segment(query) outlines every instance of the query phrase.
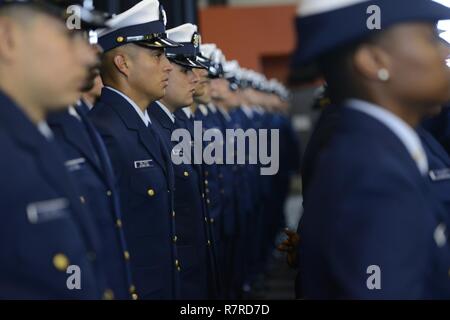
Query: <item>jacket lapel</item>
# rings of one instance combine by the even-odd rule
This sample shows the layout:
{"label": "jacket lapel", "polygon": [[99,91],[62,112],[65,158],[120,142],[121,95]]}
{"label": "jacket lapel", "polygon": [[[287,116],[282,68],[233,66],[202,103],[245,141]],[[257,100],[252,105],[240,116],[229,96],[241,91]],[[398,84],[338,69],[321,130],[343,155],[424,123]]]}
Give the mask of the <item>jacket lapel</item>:
{"label": "jacket lapel", "polygon": [[[103,170],[100,166],[101,164],[97,161],[95,151],[95,147],[90,139],[90,135],[85,125],[82,121],[77,119],[66,111],[65,112],[51,115],[48,120],[49,125],[59,128],[63,134],[66,141],[78,150],[92,165],[101,177],[103,178],[104,174]],[[93,150],[91,146],[94,148]]]}
{"label": "jacket lapel", "polygon": [[109,89],[105,88],[102,90],[101,101],[115,110],[115,111],[120,117],[128,129],[137,132],[140,142],[153,157],[155,161],[166,171],[166,167],[161,154],[158,138],[154,136],[151,129],[145,126],[142,120],[131,105],[123,97]]}

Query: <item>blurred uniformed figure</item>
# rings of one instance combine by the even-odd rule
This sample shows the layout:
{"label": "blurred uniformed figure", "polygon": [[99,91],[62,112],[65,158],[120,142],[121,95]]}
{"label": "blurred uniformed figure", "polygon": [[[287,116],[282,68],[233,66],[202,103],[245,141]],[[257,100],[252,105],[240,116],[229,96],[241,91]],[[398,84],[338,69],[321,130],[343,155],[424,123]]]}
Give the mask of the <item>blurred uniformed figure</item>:
{"label": "blurred uniformed figure", "polygon": [[[88,208],[91,216],[95,222],[102,241],[102,250],[97,253],[98,259],[102,259],[106,266],[106,275],[109,287],[105,294],[105,298],[130,299],[131,293],[136,298],[135,289],[131,282],[131,275],[129,261],[126,256],[128,251],[125,241],[120,210],[119,192],[116,188],[116,182],[111,163],[105,146],[100,136],[87,116],[91,103],[82,98],[74,105],[70,106],[68,110],[50,115],[48,122],[63,153],[65,167],[78,184],[80,204]],[[91,47],[94,55],[98,56],[98,62],[93,65],[82,89],[83,92],[88,92],[93,89],[98,81],[99,67],[101,50],[96,43],[94,38]],[[90,19],[82,25],[84,33],[92,33],[92,29],[104,27],[104,17],[102,13],[82,8]]]}
{"label": "blurred uniformed figure", "polygon": [[[222,196],[225,192],[225,186],[223,182],[223,174],[218,162],[224,161],[214,151],[212,155],[216,157],[216,161],[212,163],[203,162],[202,166],[204,177],[207,182],[204,189],[212,232],[214,236],[214,246],[216,254],[217,264],[220,286],[220,297],[225,298],[224,285],[224,274],[226,270],[225,246],[224,239],[225,235],[224,224],[224,212],[225,204]],[[197,68],[192,71],[197,74],[199,79],[193,96],[194,102],[190,107],[193,116],[189,117],[191,125],[193,121],[201,122],[203,133],[207,130],[213,130],[217,133],[220,133],[218,120],[206,105],[211,104],[210,87],[210,78],[214,77],[211,67],[211,61],[206,57],[206,53],[202,49],[203,45],[201,45],[198,55],[198,59],[207,69],[203,69]],[[214,147],[214,143],[223,144],[223,141],[207,141],[204,139],[202,149]],[[183,116],[182,110],[178,115]]]}
{"label": "blurred uniformed figure", "polygon": [[[181,273],[181,299],[198,299],[217,298],[217,278],[214,242],[206,201],[205,186],[208,182],[203,173],[201,165],[194,163],[193,150],[186,150],[181,148],[178,141],[171,141],[172,133],[178,129],[187,129],[191,136],[190,146],[194,147],[192,143],[194,138],[193,125],[189,120],[191,113],[189,108],[181,109],[192,104],[194,90],[199,80],[192,68],[205,68],[197,60],[200,36],[197,32],[197,26],[190,24],[185,24],[167,31],[168,38],[183,45],[183,47],[166,49],[166,54],[172,65],[173,69],[169,76],[169,83],[164,97],[150,106],[149,111],[152,120],[160,125],[160,132],[167,147],[172,152],[172,158],[177,157],[185,160],[180,164],[174,164],[175,180],[175,193],[174,198],[177,215],[177,247],[183,266]],[[173,115],[178,112],[178,116]]]}
{"label": "blurred uniformed figure", "polygon": [[173,207],[174,176],[169,153],[158,134],[154,129],[146,109],[150,103],[164,96],[172,68],[164,53],[164,47],[180,46],[167,38],[165,32],[165,13],[157,0],[144,0],[125,12],[114,17],[108,21],[110,27],[99,31],[99,43],[105,52],[102,58],[101,74],[104,85],[101,96],[89,115],[106,144],[118,182],[124,231],[129,250],[123,256],[131,261],[133,281],[140,299],[173,299],[179,297],[179,275],[183,267],[182,261],[177,253],[175,222],[177,217]]}
{"label": "blurred uniformed figure", "polygon": [[422,123],[422,127],[430,133],[442,146],[446,152],[450,155],[450,107],[449,103],[445,103],[447,104],[443,105],[438,114],[431,115],[429,118],[425,119]]}
{"label": "blurred uniformed figure", "polygon": [[[314,1],[304,1],[300,8],[297,23],[303,42],[294,55],[295,66],[316,62],[325,76],[331,100],[340,114],[327,143],[317,154],[304,203],[305,212],[299,224],[300,243],[299,247],[300,293],[303,298],[412,298],[448,298],[450,294],[450,282],[448,271],[450,264],[450,253],[447,241],[448,215],[436,198],[428,179],[430,165],[419,137],[414,129],[432,108],[449,100],[450,73],[444,61],[450,52],[435,33],[434,23],[449,16],[449,9],[428,0],[403,1],[376,1],[382,13],[382,32],[373,31],[367,28],[366,7],[374,3],[367,1],[336,1],[320,6]],[[350,20],[352,28],[339,27],[348,25]]]}
{"label": "blurred uniformed figure", "polygon": [[[96,259],[96,253],[101,251],[100,240],[91,217],[82,207],[75,187],[64,165],[51,130],[46,123],[46,116],[51,111],[63,110],[65,106],[75,103],[90,67],[95,63],[95,56],[79,32],[67,30],[65,23],[66,8],[56,7],[52,1],[10,1],[1,3],[0,10],[1,57],[0,68],[0,118],[1,174],[0,208],[2,224],[0,236],[0,297],[11,299],[100,299],[105,291],[104,265],[102,259]],[[72,275],[76,278],[68,279]]]}
{"label": "blurred uniformed figure", "polygon": [[[224,237],[223,241],[225,253],[224,278],[224,284],[225,298],[234,299],[241,297],[242,285],[246,273],[245,266],[245,256],[242,250],[245,246],[244,239],[244,231],[242,222],[246,214],[246,208],[244,202],[248,194],[247,182],[244,180],[244,176],[239,174],[239,168],[235,161],[234,164],[227,164],[227,156],[234,160],[236,155],[236,144],[232,141],[226,141],[226,129],[235,129],[235,124],[228,111],[235,107],[237,102],[234,95],[231,91],[228,80],[224,78],[223,64],[225,63],[225,58],[221,50],[214,45],[205,45],[204,52],[211,61],[210,69],[213,75],[210,84],[210,88],[211,102],[208,106],[215,118],[224,139],[223,148],[223,161],[219,165],[223,186],[222,199],[224,206],[222,224],[223,222]],[[227,143],[229,145],[227,153]]]}

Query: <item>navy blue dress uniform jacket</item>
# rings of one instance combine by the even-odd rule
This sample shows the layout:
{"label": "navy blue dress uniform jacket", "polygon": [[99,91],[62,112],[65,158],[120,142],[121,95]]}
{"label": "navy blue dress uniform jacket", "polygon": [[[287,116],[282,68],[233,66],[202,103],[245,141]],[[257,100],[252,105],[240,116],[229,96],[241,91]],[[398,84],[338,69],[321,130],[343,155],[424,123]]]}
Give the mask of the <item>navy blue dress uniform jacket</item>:
{"label": "navy blue dress uniform jacket", "polygon": [[224,217],[223,221],[225,238],[234,238],[238,231],[238,223],[240,207],[240,203],[238,194],[236,187],[239,186],[236,182],[236,177],[238,173],[238,166],[235,164],[226,164],[226,129],[235,129],[231,119],[226,119],[222,113],[218,109],[214,115],[220,127],[220,129],[224,138],[223,156],[224,155],[223,163],[220,167],[223,177],[223,181],[224,191],[223,195],[224,211]]}
{"label": "navy blue dress uniform jacket", "polygon": [[429,163],[429,171],[427,179],[429,179],[436,196],[442,203],[446,210],[449,218],[450,218],[450,158],[449,156],[443,147],[427,130],[420,126],[417,131],[424,147]]}
{"label": "navy blue dress uniform jacket", "polygon": [[[208,184],[205,188],[205,194],[207,201],[207,205],[214,236],[217,243],[222,241],[224,236],[223,227],[223,205],[221,194],[225,193],[223,182],[223,175],[218,164],[214,163],[210,164],[203,163],[202,165],[204,177],[208,180]],[[203,133],[207,130],[214,130],[220,131],[220,130],[209,113],[205,115],[197,107],[194,120],[202,123]],[[202,152],[207,145],[211,142],[204,142],[202,149]]]}
{"label": "navy blue dress uniform jacket", "polygon": [[421,127],[430,132],[433,136],[443,147],[447,154],[450,154],[450,105],[448,104],[443,106],[441,111],[438,115],[428,118],[422,122]]}
{"label": "navy blue dress uniform jacket", "polygon": [[[204,162],[201,164],[192,164],[199,177],[200,181],[199,185],[203,200],[202,202],[207,223],[205,227],[208,237],[212,242],[212,249],[208,250],[208,254],[210,259],[211,264],[210,281],[211,285],[210,287],[211,297],[223,299],[223,273],[220,267],[220,236],[218,230],[221,224],[217,223],[220,218],[220,214],[217,207],[220,196],[217,181],[214,180],[214,174],[218,174],[218,171],[214,172],[217,167],[214,163],[212,166],[206,167]],[[195,113],[188,117],[182,109],[178,109],[174,114],[177,120],[177,124],[181,127],[189,130],[193,138],[195,134],[194,123],[202,121],[197,118]],[[203,152],[205,144],[202,142],[199,149]],[[192,141],[193,149],[195,146],[195,141]],[[204,133],[205,128],[202,128],[202,132]],[[192,159],[195,157],[192,153]],[[221,175],[218,175],[220,180]]]}
{"label": "navy blue dress uniform jacket", "polygon": [[[209,226],[210,224],[204,201],[205,201],[205,195],[202,189],[202,177],[197,165],[185,164],[173,165],[175,176],[175,192],[174,196],[175,210],[177,213],[177,246],[182,267],[181,274],[181,297],[184,299],[206,299],[210,297],[214,298],[216,294],[215,289],[215,262],[213,252],[214,241],[211,235]],[[148,109],[153,122],[158,123],[161,136],[170,152],[181,152],[174,147],[179,143],[171,141],[171,136],[173,131],[182,127],[181,123],[177,124],[173,123],[169,117],[161,108],[158,104],[152,103]]]}
{"label": "navy blue dress uniform jacket", "polygon": [[[0,160],[1,175],[0,208],[1,223],[0,230],[0,298],[7,299],[100,299],[105,291],[105,279],[102,261],[96,258],[96,253],[100,251],[100,244],[94,223],[89,215],[80,205],[80,201],[76,194],[75,187],[63,164],[63,159],[55,142],[47,140],[17,106],[17,105],[4,94],[0,94],[0,146],[2,153]],[[76,285],[76,281],[67,281],[70,275],[75,275],[73,268],[81,270],[81,289],[69,289],[67,283]]]}
{"label": "navy blue dress uniform jacket", "polygon": [[48,117],[48,122],[63,153],[65,166],[78,186],[80,201],[82,205],[86,205],[97,226],[102,242],[102,250],[99,254],[106,266],[106,274],[112,297],[119,299],[129,299],[134,292],[131,280],[131,273],[129,261],[125,259],[124,253],[128,251],[125,241],[122,225],[122,218],[120,212],[119,194],[107,151],[99,135],[87,117],[87,107],[81,102],[77,109],[78,119],[67,111],[53,114]]}
{"label": "navy blue dress uniform jacket", "polygon": [[[299,230],[301,239],[299,254],[301,294],[305,298],[325,299],[356,298],[405,299],[450,298],[450,283],[448,274],[450,250],[446,238],[445,212],[435,198],[428,182],[420,173],[415,163],[400,140],[384,124],[361,112],[343,107],[339,123],[328,146],[321,152],[311,181]],[[369,289],[370,277],[376,267],[380,268],[381,289]]]}
{"label": "navy blue dress uniform jacket", "polygon": [[173,173],[169,156],[158,135],[151,127],[147,127],[132,106],[119,94],[105,87],[99,100],[89,114],[92,121],[102,137],[109,153],[118,182],[121,200],[121,206],[123,221],[123,226],[129,250],[133,280],[137,290],[139,298],[148,299],[171,299],[178,298],[179,288],[179,275],[180,265],[174,240],[176,215],[173,206]]}

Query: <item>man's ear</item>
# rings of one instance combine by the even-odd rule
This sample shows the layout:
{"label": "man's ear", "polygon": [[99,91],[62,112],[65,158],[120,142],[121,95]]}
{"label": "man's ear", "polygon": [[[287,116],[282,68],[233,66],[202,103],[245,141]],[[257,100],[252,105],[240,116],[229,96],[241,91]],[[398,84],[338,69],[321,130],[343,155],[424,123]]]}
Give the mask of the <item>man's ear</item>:
{"label": "man's ear", "polygon": [[15,49],[16,49],[18,44],[17,41],[20,36],[18,33],[17,27],[14,21],[8,17],[1,17],[0,20],[0,60],[7,63],[13,61],[17,54]]}
{"label": "man's ear", "polygon": [[129,69],[131,62],[127,55],[123,54],[125,53],[118,52],[113,58],[113,62],[118,71],[122,73],[125,77],[128,77],[130,73],[130,69]]}
{"label": "man's ear", "polygon": [[375,45],[369,44],[362,44],[355,52],[353,58],[353,65],[357,73],[363,76],[363,77],[372,81],[379,81],[379,70],[383,69],[390,70],[390,60],[389,56],[382,48]]}

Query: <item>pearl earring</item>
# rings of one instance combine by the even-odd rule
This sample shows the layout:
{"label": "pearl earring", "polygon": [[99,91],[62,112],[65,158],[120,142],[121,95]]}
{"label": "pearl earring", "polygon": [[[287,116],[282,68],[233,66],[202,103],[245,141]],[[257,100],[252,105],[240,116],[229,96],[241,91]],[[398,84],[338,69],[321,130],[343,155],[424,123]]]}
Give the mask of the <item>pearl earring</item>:
{"label": "pearl earring", "polygon": [[388,70],[384,68],[383,68],[379,70],[378,71],[378,76],[379,80],[386,82],[387,81],[390,79],[390,74]]}

